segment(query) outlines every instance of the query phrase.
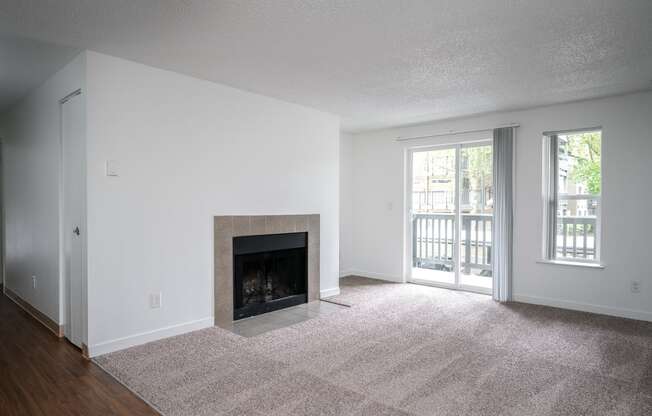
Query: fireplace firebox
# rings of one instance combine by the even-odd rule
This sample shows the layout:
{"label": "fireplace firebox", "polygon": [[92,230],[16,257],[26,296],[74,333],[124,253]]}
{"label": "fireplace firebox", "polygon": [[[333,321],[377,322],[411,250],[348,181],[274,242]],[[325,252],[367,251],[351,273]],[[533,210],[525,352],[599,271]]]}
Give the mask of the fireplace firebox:
{"label": "fireplace firebox", "polygon": [[307,302],[308,270],[308,234],[304,232],[294,233],[233,237],[234,320],[240,319]]}

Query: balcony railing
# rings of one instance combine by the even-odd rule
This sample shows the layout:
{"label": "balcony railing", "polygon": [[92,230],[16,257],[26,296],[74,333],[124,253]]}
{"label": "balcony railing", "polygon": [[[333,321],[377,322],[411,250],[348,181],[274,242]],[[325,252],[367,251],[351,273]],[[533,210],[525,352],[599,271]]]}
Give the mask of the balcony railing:
{"label": "balcony railing", "polygon": [[[427,268],[437,270],[453,271],[454,262],[454,249],[456,228],[455,219],[455,214],[444,214],[418,213],[413,216],[412,229],[413,267]],[[491,275],[492,225],[492,214],[462,214],[461,247],[461,266],[465,274],[469,274],[472,269],[479,269],[481,274]],[[595,239],[596,217],[566,217],[557,218],[557,255],[561,257],[595,259]]]}
{"label": "balcony railing", "polygon": [[[412,226],[413,252],[413,266],[438,270],[453,270],[454,258],[455,214],[438,214],[420,213],[414,215]],[[461,253],[461,265],[467,275],[472,269],[480,269],[483,274],[490,275],[491,271],[491,240],[492,214],[462,214]]]}
{"label": "balcony railing", "polygon": [[557,257],[570,258],[595,259],[595,246],[596,216],[579,217],[573,216],[567,216],[563,217],[557,217],[556,244]]}

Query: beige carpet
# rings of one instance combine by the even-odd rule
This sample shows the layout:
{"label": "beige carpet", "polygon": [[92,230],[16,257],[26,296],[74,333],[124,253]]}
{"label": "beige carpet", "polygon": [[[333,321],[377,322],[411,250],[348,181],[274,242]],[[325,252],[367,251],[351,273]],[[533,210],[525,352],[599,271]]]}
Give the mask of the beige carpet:
{"label": "beige carpet", "polygon": [[648,323],[523,304],[499,305],[486,296],[406,284],[382,284],[362,278],[349,278],[342,282],[342,294],[335,299],[353,306],[331,314],[248,339],[217,328],[203,330],[99,357],[96,362],[157,408],[163,415],[368,415],[652,415],[652,323]]}

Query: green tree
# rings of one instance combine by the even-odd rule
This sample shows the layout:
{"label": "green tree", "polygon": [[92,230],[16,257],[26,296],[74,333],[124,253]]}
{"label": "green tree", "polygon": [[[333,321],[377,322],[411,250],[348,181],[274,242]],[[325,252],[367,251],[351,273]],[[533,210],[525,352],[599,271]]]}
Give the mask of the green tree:
{"label": "green tree", "polygon": [[569,174],[570,178],[576,183],[581,183],[585,184],[590,194],[597,195],[601,192],[601,132],[590,132],[567,136],[568,142],[568,154],[575,159],[575,164]]}

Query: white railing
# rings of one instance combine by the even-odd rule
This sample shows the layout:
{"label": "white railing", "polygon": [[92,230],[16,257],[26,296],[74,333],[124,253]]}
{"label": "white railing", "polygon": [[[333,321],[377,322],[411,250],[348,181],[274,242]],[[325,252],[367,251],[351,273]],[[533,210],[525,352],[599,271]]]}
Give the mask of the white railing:
{"label": "white railing", "polygon": [[[418,213],[413,216],[412,229],[413,267],[428,268],[438,270],[453,270],[454,262],[454,249],[456,229],[455,214],[444,214]],[[471,268],[478,269],[491,274],[492,224],[492,214],[462,214],[461,247],[460,246],[461,266],[465,274],[469,274]],[[557,217],[557,257],[595,259],[595,239],[596,217]]]}
{"label": "white railing", "polygon": [[[420,213],[413,216],[412,228],[413,266],[441,270],[452,270],[454,263],[454,244],[456,231],[455,214],[438,214]],[[461,263],[465,273],[469,274],[471,267],[491,272],[491,238],[492,214],[462,214],[461,251]]]}
{"label": "white railing", "polygon": [[568,216],[564,217],[557,217],[556,244],[557,257],[572,258],[595,259],[595,246],[596,216],[591,216],[583,217]]}

